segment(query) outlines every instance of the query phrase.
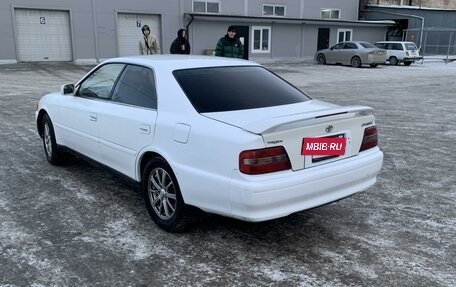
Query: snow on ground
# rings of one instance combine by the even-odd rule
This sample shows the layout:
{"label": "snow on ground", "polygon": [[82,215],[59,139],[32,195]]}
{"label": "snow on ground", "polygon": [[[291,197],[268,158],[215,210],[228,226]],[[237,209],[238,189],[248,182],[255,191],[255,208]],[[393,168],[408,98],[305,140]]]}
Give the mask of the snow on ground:
{"label": "snow on ground", "polygon": [[455,143],[456,101],[456,62],[446,64],[440,59],[426,60],[408,67],[383,65],[376,68],[365,67],[358,69],[346,66],[321,65],[301,60],[264,61],[267,67],[318,99],[340,104],[365,104],[373,107],[379,132],[379,144],[386,157],[376,185],[364,192],[338,202],[265,223],[251,224],[216,216],[202,215],[193,231],[185,234],[169,234],[157,228],[147,214],[141,196],[128,184],[108,172],[78,159],[64,167],[51,166],[46,162],[41,141],[35,130],[34,113],[36,102],[44,93],[58,89],[61,84],[77,80],[91,68],[69,64],[42,63],[38,64],[24,63],[0,66],[0,122],[0,244],[0,286],[278,286],[456,286],[456,211]]}

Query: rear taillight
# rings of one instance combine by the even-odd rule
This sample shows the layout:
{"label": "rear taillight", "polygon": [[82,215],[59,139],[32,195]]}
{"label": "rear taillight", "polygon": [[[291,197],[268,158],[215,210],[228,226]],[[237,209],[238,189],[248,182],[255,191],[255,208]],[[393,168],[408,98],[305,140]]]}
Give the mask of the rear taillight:
{"label": "rear taillight", "polygon": [[241,152],[239,156],[239,168],[242,173],[249,174],[262,174],[280,171],[287,170],[291,168],[291,164],[288,157],[287,153],[283,147],[273,147],[271,148],[260,149],[254,150],[249,150]]}
{"label": "rear taillight", "polygon": [[364,131],[363,140],[359,152],[372,148],[378,145],[378,137],[377,128],[374,126],[373,126],[366,128]]}

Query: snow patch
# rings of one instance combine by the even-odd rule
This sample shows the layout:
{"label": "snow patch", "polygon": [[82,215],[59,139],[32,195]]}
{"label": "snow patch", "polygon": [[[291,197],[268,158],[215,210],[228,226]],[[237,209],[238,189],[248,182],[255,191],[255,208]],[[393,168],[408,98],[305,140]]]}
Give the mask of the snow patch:
{"label": "snow patch", "polygon": [[95,197],[92,194],[91,195],[89,190],[85,188],[82,188],[76,191],[75,195],[78,199],[82,199],[91,202],[95,202],[97,201]]}
{"label": "snow patch", "polygon": [[175,253],[163,245],[157,244],[152,244],[145,235],[140,234],[136,229],[137,224],[133,218],[127,218],[129,217],[109,222],[102,231],[93,231],[88,235],[78,237],[74,240],[80,240],[97,245],[100,245],[100,248],[113,250],[125,254],[135,261],[143,260],[157,255],[163,258],[171,258],[175,257]]}

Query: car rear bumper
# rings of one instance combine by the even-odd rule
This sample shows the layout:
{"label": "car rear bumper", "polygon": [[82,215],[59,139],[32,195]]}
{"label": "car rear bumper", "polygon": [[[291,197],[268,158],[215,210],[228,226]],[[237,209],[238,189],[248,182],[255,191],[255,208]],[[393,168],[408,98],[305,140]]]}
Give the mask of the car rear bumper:
{"label": "car rear bumper", "polygon": [[363,63],[368,64],[382,64],[386,62],[386,54],[380,55],[375,55],[369,54]]}
{"label": "car rear bumper", "polygon": [[421,60],[424,58],[420,56],[416,56],[418,57],[403,57],[405,58],[401,61],[408,62],[412,62],[416,61]]}
{"label": "car rear bumper", "polygon": [[277,174],[272,180],[270,174],[267,178],[259,176],[249,180],[243,174],[235,173],[232,178],[230,189],[231,217],[254,222],[263,221],[283,217],[293,213],[329,203],[343,198],[371,187],[376,181],[376,177],[382,166],[383,154],[377,147],[357,156],[329,164],[293,172],[285,172]]}

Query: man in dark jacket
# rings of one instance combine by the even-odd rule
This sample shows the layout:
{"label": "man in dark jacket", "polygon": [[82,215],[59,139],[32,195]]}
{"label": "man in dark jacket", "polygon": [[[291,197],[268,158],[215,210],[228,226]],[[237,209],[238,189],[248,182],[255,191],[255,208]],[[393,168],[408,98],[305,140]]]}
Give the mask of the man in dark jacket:
{"label": "man in dark jacket", "polygon": [[184,29],[179,29],[177,33],[177,37],[172,43],[170,47],[170,53],[173,54],[189,54],[190,52],[190,45],[187,39],[186,38],[186,30]]}
{"label": "man in dark jacket", "polygon": [[215,56],[229,57],[234,58],[243,58],[244,54],[244,49],[242,44],[236,36],[236,28],[233,26],[229,26],[226,35],[220,39],[217,43],[215,51]]}

